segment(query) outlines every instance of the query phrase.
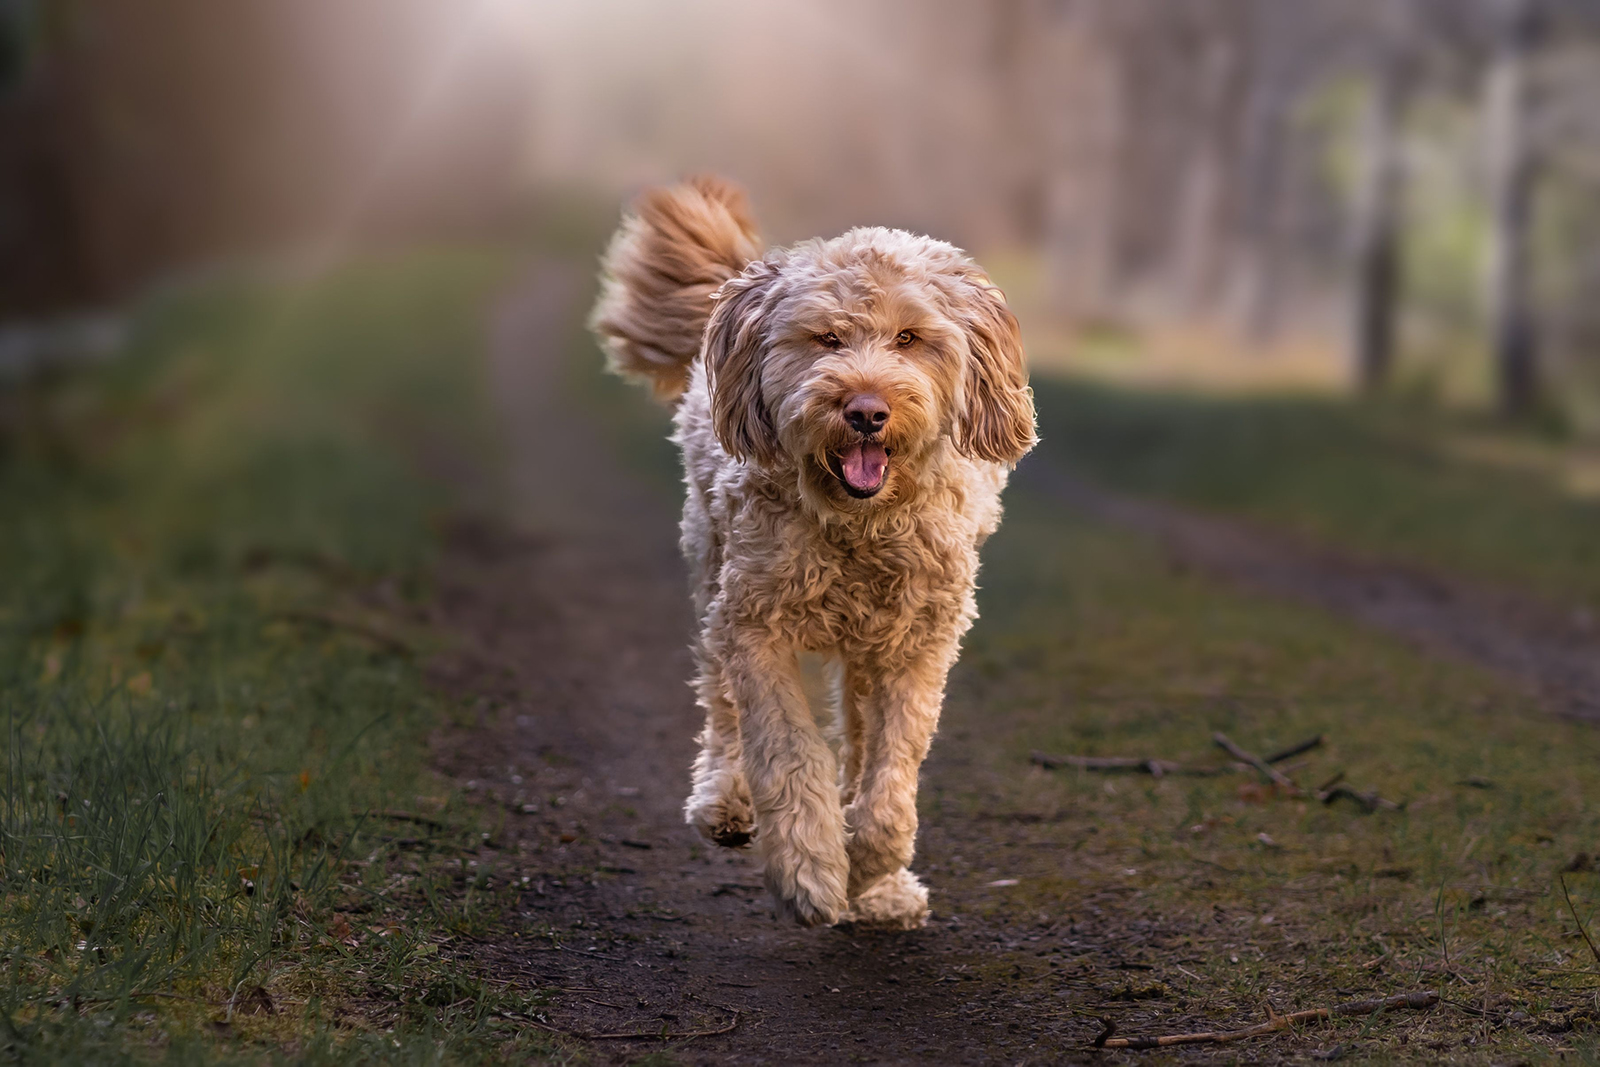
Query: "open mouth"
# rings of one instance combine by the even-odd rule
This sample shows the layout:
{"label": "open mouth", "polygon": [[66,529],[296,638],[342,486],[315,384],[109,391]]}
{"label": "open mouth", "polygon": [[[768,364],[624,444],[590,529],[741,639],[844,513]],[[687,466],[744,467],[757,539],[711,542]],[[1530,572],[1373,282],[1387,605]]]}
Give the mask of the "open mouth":
{"label": "open mouth", "polygon": [[864,439],[854,443],[838,453],[830,453],[828,465],[831,473],[839,480],[848,494],[856,499],[867,499],[876,495],[885,484],[891,451],[878,440]]}

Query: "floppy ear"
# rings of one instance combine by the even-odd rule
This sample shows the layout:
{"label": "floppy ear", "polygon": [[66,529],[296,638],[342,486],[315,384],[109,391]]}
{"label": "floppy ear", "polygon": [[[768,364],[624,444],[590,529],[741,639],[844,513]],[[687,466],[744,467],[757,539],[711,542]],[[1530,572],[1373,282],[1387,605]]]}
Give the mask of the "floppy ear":
{"label": "floppy ear", "polygon": [[767,465],[777,459],[779,441],[761,394],[761,352],[766,323],[766,303],[772,284],[779,274],[777,265],[765,259],[749,263],[741,274],[725,282],[714,296],[714,307],[705,331],[703,348],[711,396],[711,413],[714,432],[725,450],[736,459]]}
{"label": "floppy ear", "polygon": [[969,356],[964,382],[964,401],[956,419],[955,442],[960,451],[971,457],[1013,466],[1036,444],[1034,399],[1028,386],[1019,324],[1007,306],[1000,290],[980,276],[971,278],[968,297],[957,306],[956,315],[966,328]]}

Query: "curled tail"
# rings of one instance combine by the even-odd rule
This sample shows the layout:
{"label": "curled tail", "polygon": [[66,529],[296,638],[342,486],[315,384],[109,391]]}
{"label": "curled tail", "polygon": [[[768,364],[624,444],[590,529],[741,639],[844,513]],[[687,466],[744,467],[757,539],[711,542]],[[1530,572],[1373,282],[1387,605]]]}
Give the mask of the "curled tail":
{"label": "curled tail", "polygon": [[609,369],[623,377],[649,384],[658,398],[674,403],[687,386],[691,364],[698,354],[716,290],[762,252],[742,189],[715,177],[698,177],[680,185],[648,191],[639,201],[633,214],[626,216],[603,257],[600,294],[589,321],[607,354]]}

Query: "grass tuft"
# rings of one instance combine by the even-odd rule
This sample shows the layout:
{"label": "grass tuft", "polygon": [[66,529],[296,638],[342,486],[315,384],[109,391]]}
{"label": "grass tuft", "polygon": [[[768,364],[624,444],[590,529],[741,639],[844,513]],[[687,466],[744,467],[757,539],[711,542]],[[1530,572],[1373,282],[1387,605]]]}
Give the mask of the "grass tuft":
{"label": "grass tuft", "polygon": [[[125,357],[105,366],[0,397],[0,722],[4,776],[0,818],[0,1047],[17,1062],[206,1062],[292,1055],[307,1062],[430,1062],[479,1058],[527,1040],[495,1029],[493,1011],[509,997],[479,983],[447,946],[503,910],[482,904],[505,888],[466,873],[460,849],[477,836],[475,816],[427,768],[426,734],[454,710],[424,684],[417,655],[432,646],[422,613],[441,517],[460,501],[426,471],[483,445],[482,313],[508,257],[484,252],[431,252],[354,264],[314,280],[232,277],[153,297],[137,310]],[[382,814],[399,808],[423,813],[425,824],[398,825]]]}

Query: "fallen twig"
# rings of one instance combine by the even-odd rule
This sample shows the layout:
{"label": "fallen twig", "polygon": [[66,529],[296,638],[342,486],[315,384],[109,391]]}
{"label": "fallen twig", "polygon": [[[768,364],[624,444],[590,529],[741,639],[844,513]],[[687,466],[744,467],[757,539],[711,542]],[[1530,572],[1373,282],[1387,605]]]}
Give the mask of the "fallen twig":
{"label": "fallen twig", "polygon": [[414,813],[396,809],[386,809],[373,813],[386,820],[408,822],[435,830],[446,830],[451,828],[446,824],[428,817]]}
{"label": "fallen twig", "polygon": [[1319,735],[1273,753],[1264,758],[1242,748],[1221,731],[1213,733],[1213,742],[1232,756],[1238,762],[1219,766],[1199,766],[1153,757],[1112,757],[1069,755],[1051,755],[1036,751],[1031,754],[1031,762],[1046,769],[1071,767],[1086,771],[1143,773],[1159,778],[1169,775],[1212,776],[1253,769],[1292,798],[1314,798],[1327,806],[1342,798],[1354,800],[1368,814],[1381,810],[1400,811],[1405,806],[1385,798],[1375,791],[1363,792],[1342,784],[1345,776],[1343,771],[1338,772],[1313,791],[1302,788],[1286,772],[1272,766],[1325,744],[1325,735]]}
{"label": "fallen twig", "polygon": [[1093,1042],[1093,1047],[1141,1050],[1187,1044],[1208,1043],[1222,1043],[1266,1035],[1287,1029],[1299,1023],[1324,1020],[1336,1016],[1368,1015],[1386,1010],[1403,1008],[1418,1010],[1430,1008],[1439,1002],[1439,994],[1435,989],[1342,1003],[1329,1008],[1310,1009],[1283,1015],[1273,1014],[1269,1005],[1269,1021],[1245,1029],[1230,1031],[1213,1031],[1145,1037],[1112,1037],[1116,1026],[1108,1019],[1100,1020],[1105,1029]]}
{"label": "fallen twig", "polygon": [[[1051,755],[1035,751],[1031,757],[1031,762],[1044,768],[1072,767],[1086,771],[1146,773],[1158,778],[1167,775],[1204,776],[1217,776],[1247,769],[1239,764],[1213,765],[1194,765],[1153,757],[1110,757],[1067,755]],[[1240,751],[1231,750],[1240,762],[1249,766],[1278,763],[1315,748],[1324,743],[1324,737],[1319,735],[1275,753],[1261,762]]]}
{"label": "fallen twig", "polygon": [[1359,792],[1348,786],[1337,785],[1331,788],[1320,791],[1316,794],[1317,799],[1326,805],[1331,805],[1334,801],[1343,797],[1347,797],[1359,803],[1369,814],[1381,809],[1398,811],[1402,809],[1402,805],[1381,796],[1375,791]]}
{"label": "fallen twig", "polygon": [[1307,752],[1320,746],[1325,742],[1325,736],[1320,734],[1265,757],[1265,762],[1269,764],[1276,764]]}
{"label": "fallen twig", "polygon": [[1442,997],[1440,1003],[1473,1017],[1488,1019],[1503,1023],[1510,1019],[1512,1012],[1488,1010],[1467,1003]]}
{"label": "fallen twig", "polygon": [[1582,936],[1598,963],[1600,963],[1600,950],[1590,936],[1583,922],[1578,915],[1570,897],[1563,873],[1558,875],[1565,900]]}
{"label": "fallen twig", "polygon": [[1304,795],[1304,791],[1289,777],[1271,766],[1270,762],[1241,748],[1220,731],[1213,734],[1213,741],[1220,747],[1236,758],[1254,767],[1269,780],[1288,791],[1292,795]]}
{"label": "fallen twig", "polygon": [[1234,768],[1227,766],[1192,766],[1168,760],[1142,757],[1097,757],[1070,755],[1056,756],[1034,751],[1031,762],[1046,769],[1068,766],[1088,771],[1147,773],[1158,778],[1168,775],[1213,776],[1232,772]]}

